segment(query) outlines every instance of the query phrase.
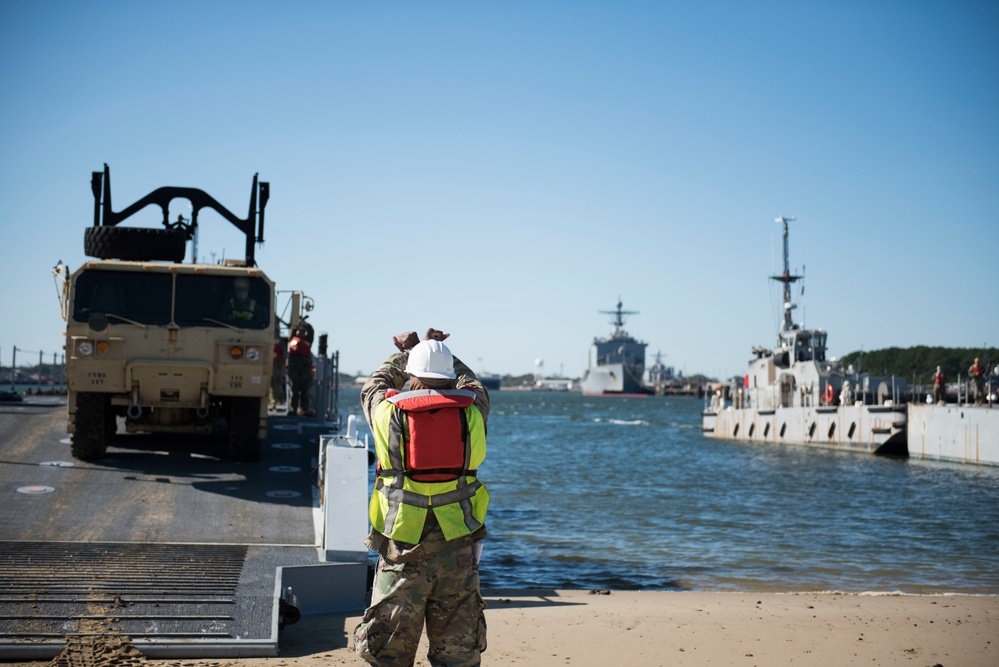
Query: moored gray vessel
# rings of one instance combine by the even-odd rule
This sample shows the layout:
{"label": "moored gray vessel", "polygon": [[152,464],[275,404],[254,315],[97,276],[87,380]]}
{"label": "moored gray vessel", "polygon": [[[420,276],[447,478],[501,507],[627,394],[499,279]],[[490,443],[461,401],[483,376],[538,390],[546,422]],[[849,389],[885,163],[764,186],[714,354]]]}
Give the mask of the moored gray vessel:
{"label": "moored gray vessel", "polygon": [[608,337],[595,338],[590,350],[588,367],[583,376],[581,383],[583,393],[593,395],[618,395],[645,396],[652,392],[642,382],[645,369],[645,351],[647,344],[637,340],[624,330],[624,315],[637,314],[637,311],[625,311],[619,298],[614,311],[600,311],[614,316],[611,322],[615,327]]}
{"label": "moored gray vessel", "polygon": [[827,356],[827,332],[821,329],[807,329],[793,321],[792,312],[796,307],[791,298],[791,285],[804,277],[790,273],[788,250],[788,223],[795,218],[779,217],[776,222],[783,224],[783,274],[770,278],[783,284],[783,319],[774,349],[755,348],[743,381],[718,388],[702,415],[702,431],[707,437],[814,446],[835,449],[892,454],[906,454],[906,408],[898,402],[905,389],[903,381],[892,378],[878,378],[846,368]]}
{"label": "moored gray vessel", "polygon": [[496,373],[483,373],[478,376],[480,381],[487,390],[500,390],[502,383],[502,377]]}

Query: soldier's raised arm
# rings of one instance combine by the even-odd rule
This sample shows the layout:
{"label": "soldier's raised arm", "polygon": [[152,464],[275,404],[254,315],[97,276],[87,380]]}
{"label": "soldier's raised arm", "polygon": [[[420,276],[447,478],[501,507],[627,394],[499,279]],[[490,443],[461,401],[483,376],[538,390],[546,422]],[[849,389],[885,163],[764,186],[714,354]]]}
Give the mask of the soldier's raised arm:
{"label": "soldier's raised arm", "polygon": [[369,426],[373,425],[373,416],[375,408],[385,397],[386,392],[391,389],[401,390],[408,380],[408,375],[405,370],[409,352],[400,352],[389,356],[364,384],[361,391],[361,399],[362,409]]}

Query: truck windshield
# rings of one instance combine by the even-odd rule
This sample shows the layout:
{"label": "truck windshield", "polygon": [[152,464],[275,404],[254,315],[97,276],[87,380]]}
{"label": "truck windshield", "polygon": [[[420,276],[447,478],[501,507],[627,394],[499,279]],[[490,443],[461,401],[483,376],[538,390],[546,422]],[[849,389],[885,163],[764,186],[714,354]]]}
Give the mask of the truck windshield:
{"label": "truck windshield", "polygon": [[267,282],[260,278],[234,277],[213,275],[177,274],[176,282],[175,322],[180,326],[232,326],[249,329],[266,329],[270,324],[270,291]]}
{"label": "truck windshield", "polygon": [[72,317],[75,322],[87,322],[91,314],[98,313],[113,315],[143,324],[165,325],[170,323],[170,301],[172,276],[165,274],[138,272],[93,270],[81,273],[76,280]]}

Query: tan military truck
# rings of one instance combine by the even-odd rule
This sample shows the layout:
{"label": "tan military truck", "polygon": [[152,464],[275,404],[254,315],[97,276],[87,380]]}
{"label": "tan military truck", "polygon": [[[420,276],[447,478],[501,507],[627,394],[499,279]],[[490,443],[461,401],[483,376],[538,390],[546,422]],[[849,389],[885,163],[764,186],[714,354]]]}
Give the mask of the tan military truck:
{"label": "tan military truck", "polygon": [[[230,457],[253,462],[261,457],[261,439],[266,436],[267,405],[275,335],[274,284],[254,263],[253,248],[263,237],[263,213],[270,187],[254,178],[248,217],[242,221],[201,190],[171,187],[158,189],[117,214],[111,208],[109,168],[105,164],[104,172],[94,172],[92,184],[95,200],[94,226],[86,229],[85,253],[98,259],[88,261],[65,279],[66,356],[69,421],[73,456],[86,460],[102,458],[122,418],[126,432],[154,432],[184,434],[210,434],[223,419],[228,424]],[[186,241],[193,236],[200,208],[212,208],[247,234],[247,259],[223,264],[183,264]],[[152,203],[163,208],[164,229],[116,226],[120,221]],[[176,198],[187,198],[192,204],[192,219],[169,224],[169,203]]]}

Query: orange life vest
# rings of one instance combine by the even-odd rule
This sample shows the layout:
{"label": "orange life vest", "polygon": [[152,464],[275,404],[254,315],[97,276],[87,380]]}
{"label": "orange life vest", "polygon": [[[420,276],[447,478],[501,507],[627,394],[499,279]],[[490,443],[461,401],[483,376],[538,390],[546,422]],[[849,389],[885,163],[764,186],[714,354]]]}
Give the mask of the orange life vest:
{"label": "orange life vest", "polygon": [[310,345],[305,337],[296,335],[291,340],[289,343],[289,354],[292,356],[311,356],[311,350]]}
{"label": "orange life vest", "polygon": [[476,470],[469,470],[470,447],[467,418],[463,409],[473,404],[476,395],[470,390],[414,390],[401,393],[390,389],[385,398],[397,407],[390,426],[392,439],[389,449],[391,469],[379,470],[378,475],[403,475],[419,482],[435,482],[455,480],[460,476],[475,476]]}

